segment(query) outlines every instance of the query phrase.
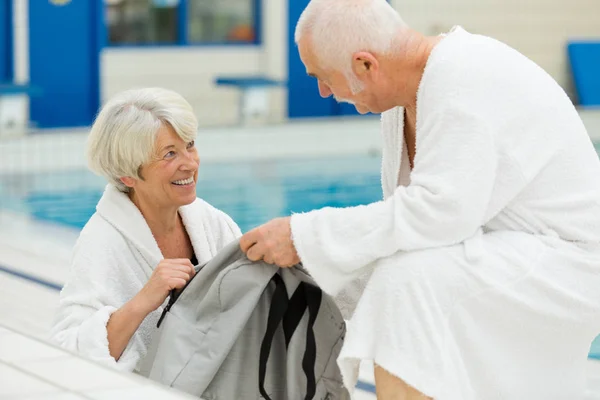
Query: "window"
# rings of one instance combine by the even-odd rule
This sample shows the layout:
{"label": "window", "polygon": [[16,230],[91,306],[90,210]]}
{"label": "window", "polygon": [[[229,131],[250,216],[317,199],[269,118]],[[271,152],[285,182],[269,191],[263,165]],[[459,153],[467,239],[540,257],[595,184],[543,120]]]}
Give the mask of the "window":
{"label": "window", "polygon": [[108,35],[108,44],[113,45],[148,45],[157,44],[178,45],[212,43],[258,43],[257,31],[258,9],[257,5],[262,0],[104,0]]}
{"label": "window", "polygon": [[202,42],[255,42],[256,38],[255,28],[254,1],[261,1],[259,0],[189,0],[188,17],[188,40],[195,43]]}
{"label": "window", "polygon": [[106,8],[106,18],[108,34],[108,43],[113,44],[173,44],[178,42],[178,35],[177,26],[178,12],[177,1],[164,1],[160,2],[147,0],[105,0]]}

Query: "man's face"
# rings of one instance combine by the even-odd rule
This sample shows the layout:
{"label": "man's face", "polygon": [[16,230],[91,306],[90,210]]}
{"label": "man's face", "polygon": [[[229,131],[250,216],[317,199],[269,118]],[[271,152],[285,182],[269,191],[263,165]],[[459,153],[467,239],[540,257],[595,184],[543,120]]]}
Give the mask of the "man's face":
{"label": "man's face", "polygon": [[369,105],[370,101],[369,97],[364,89],[357,93],[353,93],[352,89],[346,77],[342,72],[327,68],[323,68],[321,64],[312,50],[308,39],[303,39],[298,43],[300,57],[307,71],[307,74],[317,79],[319,94],[324,98],[332,96],[339,102],[345,102],[354,105],[359,113],[363,114],[373,111]]}

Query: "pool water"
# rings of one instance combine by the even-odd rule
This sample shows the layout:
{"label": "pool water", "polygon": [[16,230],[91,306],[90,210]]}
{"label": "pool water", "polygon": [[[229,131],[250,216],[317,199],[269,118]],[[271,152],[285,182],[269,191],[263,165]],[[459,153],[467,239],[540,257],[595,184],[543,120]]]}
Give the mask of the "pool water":
{"label": "pool water", "polygon": [[[257,161],[241,163],[206,163],[201,166],[197,186],[198,196],[231,216],[244,232],[273,218],[325,207],[345,207],[371,203],[382,198],[380,179],[380,157],[364,156],[282,161]],[[13,178],[9,181],[0,182],[8,196],[4,196],[5,207],[24,212],[40,220],[48,221],[81,229],[95,211],[95,207],[103,192],[105,181],[84,170],[59,173],[38,174]]]}
{"label": "pool water", "polygon": [[[231,216],[244,232],[273,218],[325,207],[347,207],[370,203],[382,199],[382,192],[380,182],[380,156],[359,156],[293,160],[271,160],[231,163],[203,163],[200,168],[197,186],[198,196]],[[0,176],[0,208],[16,210],[27,213],[35,218],[81,229],[95,211],[95,207],[103,192],[105,181],[85,169],[58,173],[39,173],[20,176]],[[600,143],[595,143],[596,148],[600,153]]]}

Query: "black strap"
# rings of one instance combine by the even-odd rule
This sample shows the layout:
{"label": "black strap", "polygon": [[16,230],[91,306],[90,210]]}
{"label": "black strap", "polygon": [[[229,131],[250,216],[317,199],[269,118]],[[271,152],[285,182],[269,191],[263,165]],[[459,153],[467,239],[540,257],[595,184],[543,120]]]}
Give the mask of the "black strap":
{"label": "black strap", "polygon": [[306,294],[306,290],[304,290],[304,283],[301,283],[295,291],[289,302],[288,309],[283,319],[283,328],[286,344],[286,349],[288,347],[292,337],[302,318],[308,306]]}
{"label": "black strap", "polygon": [[271,400],[271,399],[266,392],[264,386],[266,374],[267,363],[275,333],[287,310],[289,301],[285,285],[281,277],[277,274],[276,274],[270,279],[275,282],[276,286],[272,299],[269,312],[266,331],[261,345],[259,365],[259,390],[264,399]]}
{"label": "black strap", "polygon": [[315,366],[316,364],[316,342],[313,328],[318,314],[322,298],[322,293],[320,289],[311,285],[303,283],[308,305],[309,319],[307,328],[306,343],[306,348],[302,364],[307,380],[307,392],[304,400],[312,400],[316,392]]}
{"label": "black strap", "polygon": [[266,331],[261,345],[259,367],[259,390],[264,399],[271,400],[265,390],[264,385],[266,374],[266,369],[273,339],[279,323],[282,322],[286,345],[286,349],[307,308],[309,313],[306,342],[306,348],[302,363],[303,369],[307,379],[307,391],[305,400],[311,400],[316,392],[316,381],[314,372],[316,361],[316,342],[313,329],[320,306],[322,295],[321,290],[302,281],[290,299],[288,297],[284,282],[279,275],[275,274],[272,279],[277,286],[272,297],[268,318]]}

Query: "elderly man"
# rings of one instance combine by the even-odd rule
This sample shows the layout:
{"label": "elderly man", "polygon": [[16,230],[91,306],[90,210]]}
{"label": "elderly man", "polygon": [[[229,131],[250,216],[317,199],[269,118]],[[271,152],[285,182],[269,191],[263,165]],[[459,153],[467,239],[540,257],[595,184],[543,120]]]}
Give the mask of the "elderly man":
{"label": "elderly man", "polygon": [[269,222],[243,235],[240,245],[249,257],[286,267],[300,261],[326,292],[357,300],[339,362],[347,388],[355,386],[360,360],[374,361],[377,392],[379,399],[580,399],[584,390],[586,356],[594,336],[600,332],[600,162],[575,108],[558,84],[532,61],[500,42],[456,28],[439,37],[426,37],[410,29],[384,0],[312,0],[297,24],[296,41],[308,74],[317,78],[320,95],[354,103],[359,112],[382,113],[383,156],[382,165],[383,200],[369,205],[339,209],[327,208]]}

